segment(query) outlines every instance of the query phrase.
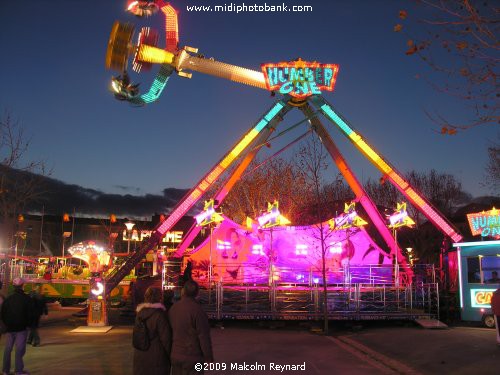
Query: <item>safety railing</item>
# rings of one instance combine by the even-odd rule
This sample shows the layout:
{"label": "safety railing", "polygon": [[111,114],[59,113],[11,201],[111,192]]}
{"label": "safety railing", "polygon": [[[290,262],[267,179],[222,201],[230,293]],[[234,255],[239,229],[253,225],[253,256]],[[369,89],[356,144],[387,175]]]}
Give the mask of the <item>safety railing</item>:
{"label": "safety railing", "polygon": [[436,283],[422,284],[409,284],[403,287],[397,287],[389,285],[379,285],[354,283],[349,285],[329,286],[325,287],[318,285],[309,286],[285,285],[225,285],[219,282],[207,287],[202,288],[200,292],[200,299],[207,312],[212,318],[259,319],[317,319],[323,316],[325,303],[327,308],[327,313],[330,319],[406,319],[430,317],[439,319],[439,289]]}

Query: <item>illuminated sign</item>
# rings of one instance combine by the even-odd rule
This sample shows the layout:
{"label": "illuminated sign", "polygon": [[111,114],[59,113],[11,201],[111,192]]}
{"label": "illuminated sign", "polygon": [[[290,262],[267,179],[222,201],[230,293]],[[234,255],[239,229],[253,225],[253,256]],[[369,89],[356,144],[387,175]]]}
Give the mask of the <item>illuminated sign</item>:
{"label": "illuminated sign", "polygon": [[322,64],[315,62],[308,62],[298,59],[297,61],[263,64],[261,68],[263,72],[268,90],[273,91],[279,91],[281,94],[303,99],[312,95],[321,94],[321,90],[333,91],[339,67],[337,64]]}
{"label": "illuminated sign", "polygon": [[471,289],[471,306],[477,308],[490,308],[491,306],[491,302],[492,296],[496,289]]}
{"label": "illuminated sign", "polygon": [[484,211],[479,213],[475,213],[467,214],[467,217],[471,231],[473,236],[480,235],[483,237],[500,237],[500,211],[494,208],[489,211]]}
{"label": "illuminated sign", "polygon": [[[163,237],[162,242],[174,243],[178,243],[182,242],[183,231],[170,231]],[[150,238],[152,231],[150,230],[140,230],[142,231],[133,230],[131,236],[130,241],[142,241],[146,238]],[[124,229],[122,236],[122,241],[128,241],[127,231]]]}

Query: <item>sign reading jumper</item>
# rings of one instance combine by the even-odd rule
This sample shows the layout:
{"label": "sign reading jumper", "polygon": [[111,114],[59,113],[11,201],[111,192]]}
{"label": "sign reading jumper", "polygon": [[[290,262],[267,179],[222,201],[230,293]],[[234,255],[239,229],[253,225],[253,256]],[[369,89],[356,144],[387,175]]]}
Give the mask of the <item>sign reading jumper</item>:
{"label": "sign reading jumper", "polygon": [[273,91],[279,90],[280,94],[289,95],[296,98],[303,99],[312,95],[321,94],[322,90],[333,91],[339,67],[337,64],[322,64],[315,62],[308,62],[298,59],[297,61],[263,64],[261,67],[264,74],[266,83],[268,90]]}

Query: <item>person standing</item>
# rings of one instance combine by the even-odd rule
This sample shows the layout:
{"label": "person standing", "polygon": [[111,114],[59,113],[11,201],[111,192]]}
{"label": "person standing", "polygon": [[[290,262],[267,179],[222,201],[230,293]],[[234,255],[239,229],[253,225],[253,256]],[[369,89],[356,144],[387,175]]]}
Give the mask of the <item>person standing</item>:
{"label": "person standing", "polygon": [[6,339],[3,360],[3,374],[6,375],[10,374],[11,360],[11,353],[15,344],[15,375],[21,375],[29,374],[24,369],[23,357],[26,351],[27,333],[27,328],[31,326],[33,319],[33,303],[30,297],[24,293],[23,288],[24,282],[22,278],[16,278],[13,280],[14,292],[6,298],[2,305],[1,316],[6,328]]}
{"label": "person standing", "polygon": [[208,363],[213,362],[213,356],[209,322],[206,314],[195,299],[198,293],[199,287],[195,281],[191,280],[187,280],[184,285],[180,301],[173,304],[169,312],[170,323],[172,327],[172,349],[171,353],[172,371],[172,375],[189,375],[202,374],[203,370],[196,370],[194,366],[198,363]]}
{"label": "person standing", "polygon": [[[6,328],[5,324],[4,324],[0,314],[0,339],[2,335],[2,334],[6,332]],[[0,311],[1,313],[1,307],[5,299],[4,295],[0,292]],[[3,283],[0,279],[0,291],[3,289]]]}
{"label": "person standing", "polygon": [[38,283],[29,294],[32,299],[34,310],[32,323],[30,327],[30,331],[28,336],[27,343],[35,347],[40,345],[40,337],[38,331],[40,319],[42,315],[48,315],[48,310],[45,298],[40,292],[41,287]]}
{"label": "person standing", "polygon": [[500,321],[500,288],[498,288],[493,294],[491,300],[491,305],[495,320],[495,324],[497,336],[496,338],[497,340],[497,345],[500,345],[500,325],[499,327]]}
{"label": "person standing", "polygon": [[147,350],[140,350],[134,347],[133,368],[133,375],[161,375],[170,374],[171,331],[167,313],[165,307],[161,301],[162,293],[159,288],[149,287],[146,291],[144,297],[145,302],[137,306],[136,327],[138,319],[145,323],[146,329],[145,333],[148,337],[149,347]]}

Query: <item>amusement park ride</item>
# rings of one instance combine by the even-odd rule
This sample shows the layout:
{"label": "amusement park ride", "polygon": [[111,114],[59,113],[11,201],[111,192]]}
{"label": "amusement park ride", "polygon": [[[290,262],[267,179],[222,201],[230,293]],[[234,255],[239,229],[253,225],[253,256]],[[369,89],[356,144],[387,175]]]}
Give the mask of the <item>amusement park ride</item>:
{"label": "amusement park ride", "polygon": [[[339,150],[320,118],[320,114],[337,128],[381,172],[384,179],[390,182],[443,233],[457,243],[462,237],[439,211],[435,209],[383,156],[372,148],[368,143],[335,108],[330,105],[322,95],[323,91],[333,91],[339,69],[339,65],[305,61],[300,58],[294,61],[262,64],[261,72],[197,56],[197,49],[190,47],[179,47],[179,35],[176,9],[161,0],[150,1],[132,1],[127,10],[139,17],[162,14],[165,19],[165,48],[158,47],[159,33],[147,27],[143,27],[134,42],[134,25],[127,23],[115,22],[109,40],[106,58],[106,68],[120,72],[119,76],[113,77],[111,86],[116,98],[140,106],[145,105],[158,100],[173,73],[186,78],[191,78],[193,72],[203,73],[278,94],[280,98],[260,117],[256,123],[187,194],[176,206],[167,218],[156,227],[149,239],[142,243],[139,249],[131,255],[123,265],[107,277],[104,284],[104,297],[121,281],[148,252],[156,246],[170,229],[201,199],[207,191],[230,166],[237,165],[220,191],[213,198],[217,208],[256,155],[259,149],[252,146],[265,143],[271,133],[289,112],[294,109],[302,111],[312,129],[319,137],[355,195],[355,200],[361,204],[389,250],[388,254],[411,278],[411,271],[390,229]],[[130,58],[132,63],[132,68],[136,73],[149,69],[155,64],[160,65],[159,70],[149,90],[141,95],[137,85],[133,85],[126,70]],[[195,224],[174,255],[180,258],[201,228]]]}

